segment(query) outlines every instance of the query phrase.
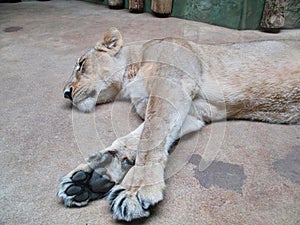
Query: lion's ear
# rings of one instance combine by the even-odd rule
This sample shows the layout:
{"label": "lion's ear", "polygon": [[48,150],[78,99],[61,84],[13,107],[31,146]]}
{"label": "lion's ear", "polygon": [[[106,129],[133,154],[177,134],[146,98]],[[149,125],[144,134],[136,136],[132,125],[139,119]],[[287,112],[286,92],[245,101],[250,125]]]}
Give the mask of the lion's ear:
{"label": "lion's ear", "polygon": [[123,41],[121,33],[115,28],[111,28],[105,33],[102,41],[96,43],[95,49],[99,51],[103,51],[108,53],[111,55],[116,55],[120,50],[123,44]]}

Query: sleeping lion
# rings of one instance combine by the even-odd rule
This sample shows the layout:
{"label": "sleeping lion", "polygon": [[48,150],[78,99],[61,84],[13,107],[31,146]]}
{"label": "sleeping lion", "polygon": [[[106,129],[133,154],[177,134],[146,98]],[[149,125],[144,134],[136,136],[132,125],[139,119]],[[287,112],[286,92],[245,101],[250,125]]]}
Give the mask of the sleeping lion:
{"label": "sleeping lion", "polygon": [[168,152],[174,141],[186,134],[200,130],[205,124],[226,119],[241,119],[256,120],[273,123],[300,124],[300,49],[292,42],[281,42],[269,41],[213,45],[200,45],[182,39],[170,38],[152,40],[138,45],[123,46],[123,40],[120,32],[115,28],[111,28],[95,46],[78,59],[70,79],[64,88],[64,97],[70,99],[75,107],[82,112],[92,112],[97,104],[111,102],[117,99],[126,99],[130,100],[136,112],[144,121],[138,128],[127,135],[116,140],[106,149],[91,154],[84,164],[80,165],[61,179],[58,197],[67,206],[85,206],[90,201],[104,197],[108,199],[113,217],[118,220],[130,221],[151,215],[149,209],[163,199],[163,194],[165,187],[164,172],[168,156]]}

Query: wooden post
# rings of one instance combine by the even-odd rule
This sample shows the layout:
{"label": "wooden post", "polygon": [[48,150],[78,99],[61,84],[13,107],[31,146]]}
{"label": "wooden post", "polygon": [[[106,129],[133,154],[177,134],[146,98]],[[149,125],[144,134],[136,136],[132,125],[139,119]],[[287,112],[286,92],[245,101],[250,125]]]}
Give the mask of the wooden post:
{"label": "wooden post", "polygon": [[144,0],[129,0],[129,7],[128,7],[130,12],[135,13],[142,13],[144,10]]}
{"label": "wooden post", "polygon": [[152,0],[151,7],[152,10],[154,14],[155,15],[159,17],[166,17],[170,15],[172,11],[172,0]]}
{"label": "wooden post", "polygon": [[110,9],[120,9],[124,8],[124,0],[108,0],[108,5]]}
{"label": "wooden post", "polygon": [[261,26],[262,31],[273,33],[276,33],[280,31],[280,28],[284,26],[285,18],[285,13],[287,4],[287,0],[266,0],[266,1],[260,26]]}

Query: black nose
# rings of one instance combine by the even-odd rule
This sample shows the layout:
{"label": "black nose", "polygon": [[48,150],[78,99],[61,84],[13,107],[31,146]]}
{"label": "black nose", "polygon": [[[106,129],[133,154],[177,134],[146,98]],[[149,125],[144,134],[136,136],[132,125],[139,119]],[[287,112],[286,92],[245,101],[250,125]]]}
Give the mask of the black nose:
{"label": "black nose", "polygon": [[71,100],[72,102],[72,87],[65,89],[64,92],[64,98],[67,98]]}

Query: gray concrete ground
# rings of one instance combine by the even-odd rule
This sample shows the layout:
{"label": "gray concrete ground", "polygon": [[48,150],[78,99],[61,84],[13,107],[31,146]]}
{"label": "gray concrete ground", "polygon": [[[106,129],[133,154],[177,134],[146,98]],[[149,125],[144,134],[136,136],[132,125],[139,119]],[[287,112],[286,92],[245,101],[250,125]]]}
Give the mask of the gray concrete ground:
{"label": "gray concrete ground", "polygon": [[[124,10],[112,11],[103,6],[77,1],[62,1],[36,2],[32,1],[14,4],[0,4],[0,58],[1,62],[0,103],[0,153],[1,176],[0,193],[0,224],[113,224],[118,223],[111,218],[108,205],[105,200],[96,201],[83,208],[66,208],[57,202],[56,197],[59,178],[81,163],[89,153],[108,145],[118,136],[129,131],[139,124],[140,120],[132,113],[129,103],[123,102],[99,106],[94,114],[84,114],[73,111],[68,101],[63,99],[62,88],[71,71],[76,59],[99,40],[105,30],[113,26],[118,28],[123,32],[125,43],[169,36],[182,37],[202,43],[217,43],[272,39],[289,39],[300,40],[300,30],[286,30],[278,34],[265,34],[258,31],[236,31],[204,24],[172,18],[160,19],[147,14],[133,15]],[[275,125],[245,121],[229,121],[209,125],[201,131],[183,138],[172,153],[167,172],[167,189],[165,193],[165,200],[152,210],[152,218],[134,223],[152,224],[300,224],[300,126]],[[214,161],[209,168],[201,172],[199,168],[201,159],[214,156],[214,148],[218,151]]]}

